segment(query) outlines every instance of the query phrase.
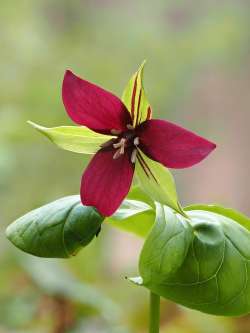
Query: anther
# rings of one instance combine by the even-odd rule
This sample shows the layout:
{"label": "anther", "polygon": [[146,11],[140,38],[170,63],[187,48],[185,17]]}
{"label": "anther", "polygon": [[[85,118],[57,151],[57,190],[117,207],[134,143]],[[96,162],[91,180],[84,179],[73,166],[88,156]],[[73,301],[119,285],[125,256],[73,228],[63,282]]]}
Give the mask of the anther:
{"label": "anther", "polygon": [[139,137],[136,137],[134,140],[134,145],[137,146],[139,145]]}
{"label": "anther", "polygon": [[122,143],[120,150],[120,154],[124,154],[125,149],[125,145],[123,144]]}
{"label": "anther", "polygon": [[124,154],[125,150],[126,139],[125,138],[121,138],[121,139],[118,143],[114,144],[113,143],[113,147],[116,149],[117,147],[118,149],[113,156],[113,159],[117,159],[118,158],[122,155]]}
{"label": "anther", "polygon": [[135,129],[134,128],[132,124],[127,124],[127,129],[131,130]]}
{"label": "anther", "polygon": [[115,148],[119,148],[122,147],[120,148],[124,147],[126,140],[125,138],[121,138],[121,140],[117,143],[113,144],[113,147]]}
{"label": "anther", "polygon": [[117,142],[119,143],[113,144],[113,146],[115,149],[120,148],[122,144],[120,143],[122,142]]}
{"label": "anther", "polygon": [[111,131],[111,134],[115,135],[119,135],[123,132],[121,130],[113,129],[111,129],[110,133]]}
{"label": "anther", "polygon": [[121,150],[117,150],[113,156],[114,161],[115,160],[119,158],[121,156],[120,151]]}
{"label": "anther", "polygon": [[131,162],[134,164],[136,161],[137,149],[135,149],[132,151],[131,158]]}

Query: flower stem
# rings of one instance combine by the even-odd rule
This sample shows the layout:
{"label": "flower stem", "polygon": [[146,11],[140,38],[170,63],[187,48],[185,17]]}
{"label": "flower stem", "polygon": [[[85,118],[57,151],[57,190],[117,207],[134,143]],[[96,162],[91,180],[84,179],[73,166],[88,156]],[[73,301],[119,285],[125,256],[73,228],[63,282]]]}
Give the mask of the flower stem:
{"label": "flower stem", "polygon": [[160,313],[160,296],[157,295],[152,292],[150,292],[150,314],[149,329],[149,333],[159,333],[159,329]]}

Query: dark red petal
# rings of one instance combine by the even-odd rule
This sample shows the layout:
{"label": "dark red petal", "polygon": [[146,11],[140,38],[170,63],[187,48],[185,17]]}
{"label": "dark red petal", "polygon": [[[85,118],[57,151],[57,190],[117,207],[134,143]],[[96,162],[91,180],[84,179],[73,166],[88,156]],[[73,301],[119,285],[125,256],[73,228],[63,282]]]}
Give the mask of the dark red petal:
{"label": "dark red petal", "polygon": [[84,205],[93,206],[104,216],[110,216],[115,212],[129,191],[132,181],[134,170],[134,165],[131,163],[129,154],[127,153],[114,160],[113,157],[115,150],[106,151],[102,150],[97,152],[90,162],[82,177],[81,188],[81,200]]}
{"label": "dark red petal", "polygon": [[138,137],[139,135],[140,146],[139,146],[146,155],[155,160],[170,168],[187,168],[203,160],[216,146],[215,144],[179,126],[167,121],[154,119],[146,121],[137,128]]}
{"label": "dark red petal", "polygon": [[131,123],[131,117],[125,106],[120,99],[111,93],[97,86],[74,75],[71,71],[67,70],[64,77],[62,89],[62,96],[64,105],[68,114],[72,120],[78,124],[86,126],[95,131],[107,134],[110,134],[110,129],[123,130],[127,130],[126,125]]}

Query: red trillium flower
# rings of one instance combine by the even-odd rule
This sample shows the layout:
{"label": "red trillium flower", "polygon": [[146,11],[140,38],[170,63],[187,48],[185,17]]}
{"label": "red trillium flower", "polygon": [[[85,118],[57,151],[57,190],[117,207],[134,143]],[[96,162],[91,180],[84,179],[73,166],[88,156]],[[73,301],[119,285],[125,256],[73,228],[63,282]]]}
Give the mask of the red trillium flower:
{"label": "red trillium flower", "polygon": [[[130,80],[124,92],[122,99],[94,84],[80,78],[68,70],[65,74],[62,89],[62,97],[65,108],[70,118],[80,126],[79,130],[87,131],[91,139],[99,140],[95,154],[83,174],[80,193],[83,205],[95,206],[103,216],[110,216],[115,212],[128,193],[132,183],[134,172],[138,174],[142,187],[157,201],[162,201],[177,210],[179,206],[172,177],[167,168],[185,168],[190,167],[200,162],[215,148],[215,144],[177,125],[165,120],[151,119],[152,111],[145,94],[142,81],[143,69],[144,63]],[[56,143],[65,149],[76,151],[78,149],[71,149],[54,137],[52,132],[47,132],[46,135]],[[40,127],[40,130],[46,132],[44,128]],[[77,141],[81,140],[79,134]],[[64,133],[64,139],[68,136]],[[82,136],[82,140],[87,139]]]}

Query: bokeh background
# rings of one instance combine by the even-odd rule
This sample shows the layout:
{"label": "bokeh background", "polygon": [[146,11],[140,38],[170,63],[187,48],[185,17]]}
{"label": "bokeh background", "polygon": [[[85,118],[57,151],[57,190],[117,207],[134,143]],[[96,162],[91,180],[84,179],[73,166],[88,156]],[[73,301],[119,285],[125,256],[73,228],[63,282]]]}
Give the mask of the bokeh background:
{"label": "bokeh background", "polygon": [[[87,162],[85,157],[58,149],[25,123],[29,119],[46,126],[70,125],[61,101],[61,83],[65,69],[70,68],[79,75],[120,95],[129,77],[146,57],[145,85],[155,116],[176,122],[217,142],[218,148],[208,159],[193,168],[175,172],[179,195],[183,204],[189,204],[197,202],[224,204],[250,214],[250,186],[249,176],[250,154],[249,144],[250,102],[250,3],[246,0],[220,0],[186,1],[156,0],[152,1],[92,0],[57,1],[43,0],[0,0],[0,231],[0,332],[50,333],[79,332],[93,333],[98,332],[120,333],[147,332],[148,291],[129,284],[123,277],[137,275],[137,258],[143,242],[134,236],[111,229],[107,224],[103,229],[102,235],[76,257],[69,260],[46,260],[33,258],[18,251],[5,239],[4,232],[6,226],[25,212],[62,196],[77,193],[82,172]],[[233,319],[214,317],[196,312],[162,300],[161,333],[245,333],[250,331],[250,317]]]}

